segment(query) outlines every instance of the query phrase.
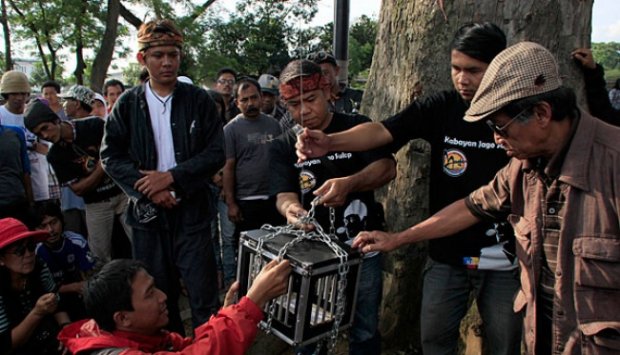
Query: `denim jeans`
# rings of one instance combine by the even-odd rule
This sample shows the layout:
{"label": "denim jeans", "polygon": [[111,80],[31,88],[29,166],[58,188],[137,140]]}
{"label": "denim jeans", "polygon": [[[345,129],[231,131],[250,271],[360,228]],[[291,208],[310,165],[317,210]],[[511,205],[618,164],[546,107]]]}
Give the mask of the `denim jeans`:
{"label": "denim jeans", "polygon": [[513,299],[520,286],[518,278],[518,271],[469,270],[463,267],[454,266],[434,261],[429,258],[424,274],[423,285],[423,294],[421,314],[421,330],[423,354],[456,354],[460,323],[467,311],[470,292],[474,292],[481,317],[484,325],[483,338],[487,354],[520,354],[522,323],[522,315],[513,313]]}
{"label": "denim jeans", "polygon": [[[349,330],[349,354],[354,355],[379,355],[381,352],[381,338],[378,330],[379,312],[382,296],[382,257],[379,253],[378,255],[364,259],[362,264],[360,281],[358,287],[355,312],[352,326]],[[308,345],[303,347],[299,347],[295,349],[295,354],[307,355],[314,354],[316,345]],[[325,349],[322,349],[317,353],[322,354],[326,353]]]}
{"label": "denim jeans", "polygon": [[216,205],[216,209],[217,213],[211,224],[211,233],[216,236],[212,238],[217,238],[217,232],[219,228],[219,237],[218,250],[214,250],[216,254],[216,262],[218,266],[222,266],[225,285],[236,279],[237,269],[237,262],[236,264],[237,252],[236,243],[234,238],[235,226],[228,218],[228,210],[227,205],[224,200],[220,198],[221,189],[213,185],[210,185]]}

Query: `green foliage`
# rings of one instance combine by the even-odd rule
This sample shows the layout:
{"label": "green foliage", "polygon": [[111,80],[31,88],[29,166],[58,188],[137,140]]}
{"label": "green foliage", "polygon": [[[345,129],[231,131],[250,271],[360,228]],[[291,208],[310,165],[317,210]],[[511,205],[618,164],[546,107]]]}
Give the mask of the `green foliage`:
{"label": "green foliage", "polygon": [[620,43],[616,42],[610,42],[606,43],[592,43],[592,51],[594,59],[604,67],[606,71],[614,69],[620,69]]}

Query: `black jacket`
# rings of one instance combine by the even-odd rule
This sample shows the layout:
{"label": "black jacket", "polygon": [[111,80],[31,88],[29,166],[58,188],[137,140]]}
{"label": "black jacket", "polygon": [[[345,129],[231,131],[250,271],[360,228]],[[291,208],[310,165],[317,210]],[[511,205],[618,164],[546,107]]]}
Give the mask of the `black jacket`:
{"label": "black jacket", "polygon": [[[174,179],[174,188],[183,205],[191,206],[197,203],[206,207],[210,195],[207,184],[210,179],[225,163],[222,125],[215,104],[205,90],[192,85],[177,82],[173,95],[171,113],[171,126],[177,166],[170,170]],[[145,88],[143,84],[126,92],[117,101],[106,123],[104,136],[101,148],[101,159],[104,169],[130,198],[130,211],[136,201],[143,201],[147,198],[134,189],[133,185],[142,176],[138,170],[157,170],[157,153],[145,93]],[[135,226],[131,217],[129,212],[128,222]]]}
{"label": "black jacket", "polygon": [[594,116],[606,122],[616,126],[620,126],[620,111],[613,108],[609,100],[608,92],[606,88],[606,83],[604,77],[604,70],[601,65],[597,64],[595,69],[590,69],[582,67],[584,77],[586,96],[590,112]]}

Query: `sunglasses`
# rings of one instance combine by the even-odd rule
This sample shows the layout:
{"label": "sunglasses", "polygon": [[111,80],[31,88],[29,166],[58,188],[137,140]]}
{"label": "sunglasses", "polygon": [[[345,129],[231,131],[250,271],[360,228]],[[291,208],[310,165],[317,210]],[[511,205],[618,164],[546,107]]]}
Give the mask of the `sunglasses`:
{"label": "sunglasses", "polygon": [[29,241],[24,242],[19,245],[11,252],[10,253],[15,255],[19,257],[23,257],[28,250],[31,254],[35,251],[36,247],[36,243],[32,240],[27,240]]}
{"label": "sunglasses", "polygon": [[331,59],[334,60],[334,58],[332,54],[326,51],[317,51],[319,52],[315,52],[308,54],[307,59],[314,62],[321,62],[327,59]]}
{"label": "sunglasses", "polygon": [[499,126],[491,120],[487,120],[486,123],[493,132],[498,135],[504,138],[508,136],[507,132],[507,128],[515,121],[526,114],[531,108],[527,108],[521,111],[511,119],[505,124],[503,126]]}

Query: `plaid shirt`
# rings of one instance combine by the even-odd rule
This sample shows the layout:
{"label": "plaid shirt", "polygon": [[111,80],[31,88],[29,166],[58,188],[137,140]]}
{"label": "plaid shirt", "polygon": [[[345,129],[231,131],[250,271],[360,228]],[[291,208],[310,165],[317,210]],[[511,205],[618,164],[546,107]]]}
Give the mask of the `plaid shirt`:
{"label": "plaid shirt", "polygon": [[[551,350],[553,354],[604,354],[619,353],[620,345],[616,335],[620,333],[620,201],[620,129],[608,125],[582,111],[572,139],[567,145],[564,159],[559,160],[557,177],[564,200],[560,211],[559,230],[553,273],[555,280],[553,287]],[[483,218],[501,218],[507,215],[515,230],[520,267],[522,288],[515,300],[514,311],[526,310],[524,325],[524,337],[529,353],[535,353],[537,337],[537,300],[546,253],[544,244],[549,236],[549,223],[544,223],[547,212],[543,208],[553,202],[546,198],[557,194],[546,194],[545,179],[535,168],[534,162],[512,159],[489,184],[471,193],[466,202],[472,213]]]}

